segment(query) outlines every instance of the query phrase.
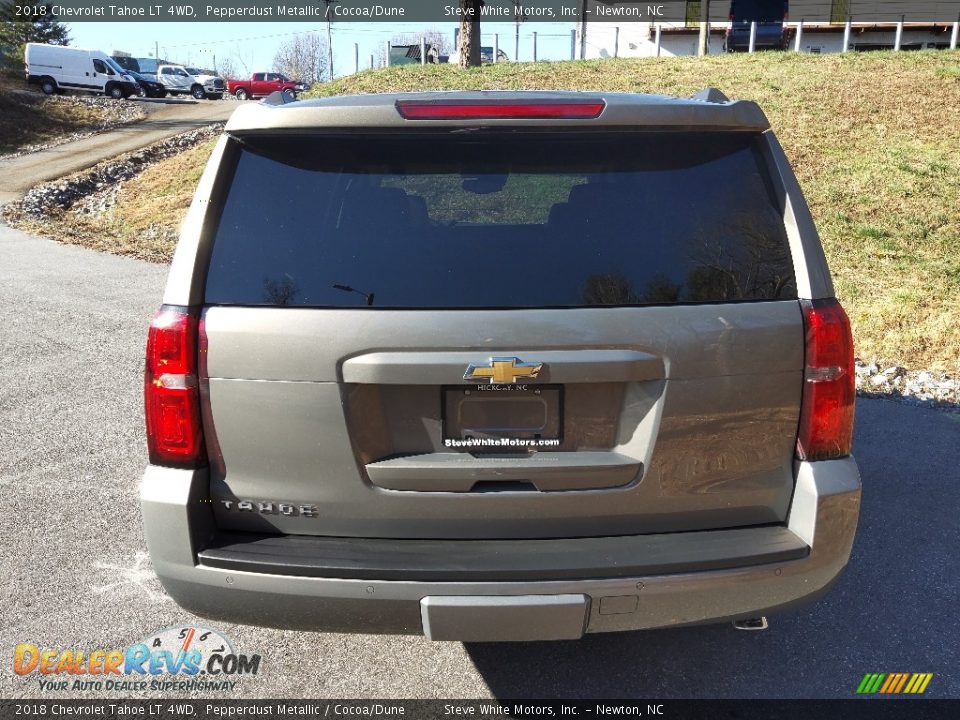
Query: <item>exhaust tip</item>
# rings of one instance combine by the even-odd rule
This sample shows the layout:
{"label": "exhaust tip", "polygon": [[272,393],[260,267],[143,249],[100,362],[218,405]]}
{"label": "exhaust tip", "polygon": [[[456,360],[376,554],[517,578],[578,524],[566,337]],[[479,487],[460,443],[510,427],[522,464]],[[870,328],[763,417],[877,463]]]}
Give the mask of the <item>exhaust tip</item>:
{"label": "exhaust tip", "polygon": [[753,631],[759,631],[767,629],[769,626],[766,616],[762,616],[757,618],[751,618],[732,622],[734,628],[738,630]]}

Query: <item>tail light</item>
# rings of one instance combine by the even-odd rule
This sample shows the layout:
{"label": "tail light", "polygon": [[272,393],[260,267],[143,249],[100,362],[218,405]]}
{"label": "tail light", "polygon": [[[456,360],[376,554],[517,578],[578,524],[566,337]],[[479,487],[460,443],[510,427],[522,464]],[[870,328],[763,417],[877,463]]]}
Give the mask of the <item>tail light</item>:
{"label": "tail light", "polygon": [[180,467],[197,467],[204,462],[197,369],[197,317],[185,307],[163,306],[150,325],[147,344],[145,374],[145,411],[149,457],[152,464]]}
{"label": "tail light", "polygon": [[599,117],[605,106],[603,99],[585,99],[574,101],[516,101],[506,102],[486,100],[472,100],[396,101],[397,112],[407,120],[508,119],[591,119]]}
{"label": "tail light", "polygon": [[802,460],[815,461],[849,456],[851,450],[854,418],[855,392],[853,345],[849,321],[841,305],[834,299],[821,300],[801,300],[805,331],[805,369],[799,431],[797,443],[797,457]]}

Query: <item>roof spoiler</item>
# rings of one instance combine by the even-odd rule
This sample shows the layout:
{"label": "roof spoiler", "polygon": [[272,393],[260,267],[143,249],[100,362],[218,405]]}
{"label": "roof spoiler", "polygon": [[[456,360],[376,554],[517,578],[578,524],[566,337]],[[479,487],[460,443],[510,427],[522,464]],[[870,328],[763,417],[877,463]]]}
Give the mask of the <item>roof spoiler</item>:
{"label": "roof spoiler", "polygon": [[291,94],[284,91],[274,91],[264,98],[261,102],[263,104],[274,106],[284,105],[295,101],[295,98]]}
{"label": "roof spoiler", "polygon": [[729,102],[729,99],[723,92],[716,88],[709,87],[701,90],[690,96],[690,99],[704,102],[715,103],[725,103]]}

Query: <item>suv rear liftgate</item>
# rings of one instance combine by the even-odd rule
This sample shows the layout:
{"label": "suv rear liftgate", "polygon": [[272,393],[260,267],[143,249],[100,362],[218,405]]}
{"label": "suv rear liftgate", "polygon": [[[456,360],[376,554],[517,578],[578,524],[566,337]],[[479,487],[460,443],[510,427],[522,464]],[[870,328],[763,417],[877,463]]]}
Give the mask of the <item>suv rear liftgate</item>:
{"label": "suv rear liftgate", "polygon": [[848,559],[859,505],[859,477],[849,451],[853,404],[849,326],[835,300],[818,238],[784,155],[755,104],[633,96],[519,93],[350,97],[243,109],[233,116],[197,191],[148,349],[147,415],[152,457],[142,487],[147,538],[158,573],[177,602],[202,614],[259,624],[368,632],[423,632],[436,639],[533,639],[752,616],[824,591]]}

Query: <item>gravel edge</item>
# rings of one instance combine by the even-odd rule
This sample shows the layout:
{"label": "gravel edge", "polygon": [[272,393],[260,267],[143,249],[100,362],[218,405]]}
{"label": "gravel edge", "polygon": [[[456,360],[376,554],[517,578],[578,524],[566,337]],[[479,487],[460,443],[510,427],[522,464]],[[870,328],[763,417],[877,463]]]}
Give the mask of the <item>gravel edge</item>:
{"label": "gravel edge", "polygon": [[37,219],[42,219],[53,213],[71,209],[74,205],[92,198],[99,193],[108,193],[120,182],[131,179],[155,163],[177,154],[221,133],[225,123],[212,124],[170,137],[141,149],[101,162],[89,169],[65,178],[35,186],[21,199],[10,203],[3,207],[2,216],[13,224],[25,216]]}

